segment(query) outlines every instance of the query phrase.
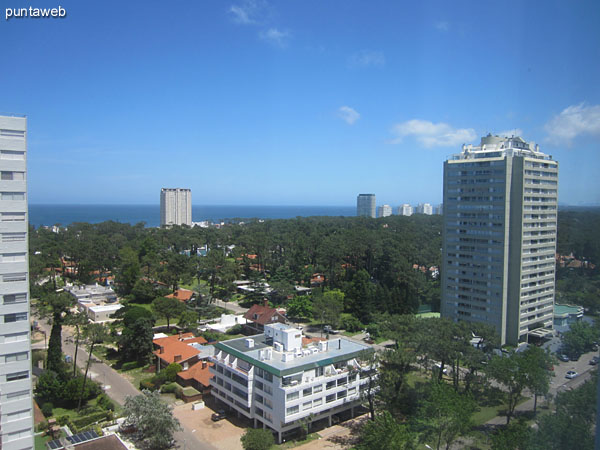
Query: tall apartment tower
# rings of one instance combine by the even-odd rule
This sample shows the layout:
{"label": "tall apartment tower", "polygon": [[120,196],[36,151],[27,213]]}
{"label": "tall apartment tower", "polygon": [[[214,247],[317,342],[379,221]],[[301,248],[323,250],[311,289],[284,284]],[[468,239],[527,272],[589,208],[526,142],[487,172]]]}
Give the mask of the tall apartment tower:
{"label": "tall apartment tower", "polygon": [[7,450],[34,449],[31,365],[30,315],[28,268],[28,218],[26,172],[26,118],[22,116],[0,116],[0,298],[0,449]]}
{"label": "tall apartment tower", "polygon": [[413,207],[409,204],[404,204],[399,207],[398,208],[398,214],[404,216],[411,216],[413,213]]}
{"label": "tall apartment tower", "polygon": [[359,194],[357,197],[357,216],[365,216],[375,218],[376,216],[376,199],[375,194]]}
{"label": "tall apartment tower", "polygon": [[173,188],[162,188],[161,191],[160,202],[161,226],[182,225],[192,226],[191,189]]}
{"label": "tall apartment tower", "polygon": [[489,135],[481,139],[480,146],[463,146],[462,152],[444,162],[444,210],[441,315],[456,320],[484,322],[494,326],[500,335],[502,344],[516,345],[527,340],[529,335],[542,337],[552,332],[553,321],[557,209],[558,163],[539,151],[539,146],[517,137],[505,138]]}
{"label": "tall apartment tower", "polygon": [[383,205],[378,207],[378,217],[387,217],[392,215],[392,208],[390,205],[386,204]]}
{"label": "tall apartment tower", "polygon": [[416,209],[416,213],[419,214],[432,215],[433,211],[433,209],[432,205],[428,203],[423,203],[425,204],[418,204],[417,208]]}

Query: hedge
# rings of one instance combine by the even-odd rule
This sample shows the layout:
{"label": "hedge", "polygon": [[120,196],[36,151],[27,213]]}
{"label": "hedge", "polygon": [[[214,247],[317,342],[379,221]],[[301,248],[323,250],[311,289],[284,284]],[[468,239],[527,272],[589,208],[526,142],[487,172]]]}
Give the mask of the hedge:
{"label": "hedge", "polygon": [[101,421],[107,419],[109,413],[106,411],[100,411],[78,418],[74,419],[70,421],[72,425],[74,425],[76,429],[80,429],[89,425],[93,423]]}
{"label": "hedge", "polygon": [[135,369],[139,367],[137,361],[133,361],[131,362],[126,362],[122,364],[121,369],[123,371],[127,371]]}

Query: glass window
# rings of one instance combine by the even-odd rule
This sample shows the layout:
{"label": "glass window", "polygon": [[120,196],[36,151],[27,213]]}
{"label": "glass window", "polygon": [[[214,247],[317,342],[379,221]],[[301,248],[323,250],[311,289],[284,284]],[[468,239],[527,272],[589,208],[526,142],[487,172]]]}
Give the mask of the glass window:
{"label": "glass window", "polygon": [[308,396],[312,395],[312,387],[308,388],[307,388],[303,390],[303,396]]}
{"label": "glass window", "polygon": [[18,312],[20,313],[5,314],[4,317],[4,323],[10,323],[14,322],[27,320],[28,313],[26,312]]}
{"label": "glass window", "polygon": [[289,401],[294,400],[299,398],[299,391],[295,391],[295,392],[288,393],[286,397],[287,401]]}
{"label": "glass window", "polygon": [[8,304],[23,303],[27,301],[27,295],[24,293],[20,293],[18,294],[5,294],[3,297],[3,304]]}
{"label": "glass window", "polygon": [[18,372],[7,374],[6,377],[6,381],[8,382],[20,380],[29,378],[29,372],[27,371],[20,371],[22,372]]}
{"label": "glass window", "polygon": [[318,393],[322,391],[323,389],[323,385],[317,385],[313,387],[313,393]]}
{"label": "glass window", "polygon": [[299,412],[299,405],[295,405],[295,406],[290,407],[286,409],[286,415],[291,415]]}
{"label": "glass window", "polygon": [[5,357],[5,361],[6,363],[20,361],[27,360],[28,358],[28,352],[22,352],[18,353],[15,353],[6,355]]}

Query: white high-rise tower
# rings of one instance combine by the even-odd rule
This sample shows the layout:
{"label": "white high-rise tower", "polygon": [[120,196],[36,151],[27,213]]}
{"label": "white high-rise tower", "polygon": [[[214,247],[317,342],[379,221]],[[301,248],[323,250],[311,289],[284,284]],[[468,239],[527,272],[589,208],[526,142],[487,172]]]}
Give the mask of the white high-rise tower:
{"label": "white high-rise tower", "polygon": [[553,320],[557,210],[558,163],[539,151],[539,146],[517,137],[505,138],[489,135],[483,138],[479,146],[464,146],[462,151],[444,163],[444,209],[441,316],[459,320],[484,322],[494,326],[500,335],[502,343],[516,344],[527,341],[528,336],[545,336],[552,332]]}
{"label": "white high-rise tower", "polygon": [[28,266],[28,222],[26,164],[26,118],[22,116],[0,116],[0,289],[0,449],[5,450],[34,449],[31,365],[30,317]]}
{"label": "white high-rise tower", "polygon": [[192,226],[191,189],[173,188],[162,188],[161,191],[160,202],[161,226],[180,225]]}

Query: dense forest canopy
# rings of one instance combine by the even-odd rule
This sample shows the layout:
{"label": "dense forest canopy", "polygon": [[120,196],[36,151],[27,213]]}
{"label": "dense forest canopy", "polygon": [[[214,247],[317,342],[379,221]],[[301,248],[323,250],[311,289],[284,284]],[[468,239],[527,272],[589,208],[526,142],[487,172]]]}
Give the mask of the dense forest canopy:
{"label": "dense forest canopy", "polygon": [[[432,277],[431,267],[440,267],[442,216],[414,215],[410,217],[394,216],[378,219],[359,217],[318,217],[272,220],[252,220],[241,223],[234,221],[219,228],[182,227],[164,228],[146,228],[141,223],[134,226],[109,221],[97,224],[75,223],[57,233],[45,228],[32,229],[30,234],[31,268],[33,278],[45,268],[61,268],[76,281],[86,283],[98,279],[98,274],[114,273],[121,294],[130,294],[141,277],[159,280],[174,288],[182,281],[204,278],[211,282],[211,293],[226,298],[232,294],[231,282],[237,278],[264,279],[275,284],[281,292],[287,292],[296,284],[309,286],[314,275],[321,274],[323,282],[318,285],[323,289],[341,289],[346,297],[345,310],[361,320],[369,320],[372,311],[394,313],[412,313],[422,304],[439,311],[439,277]],[[559,211],[557,252],[597,264],[600,260],[600,210]],[[598,293],[597,268],[559,269],[558,278],[559,300],[590,304],[592,296]],[[197,250],[205,245],[208,249],[208,256],[196,256]]]}

